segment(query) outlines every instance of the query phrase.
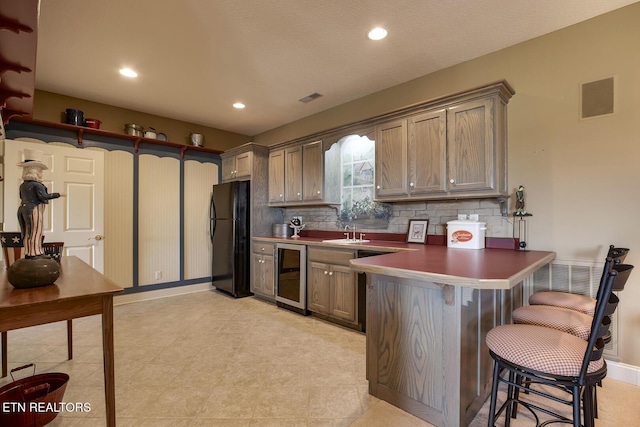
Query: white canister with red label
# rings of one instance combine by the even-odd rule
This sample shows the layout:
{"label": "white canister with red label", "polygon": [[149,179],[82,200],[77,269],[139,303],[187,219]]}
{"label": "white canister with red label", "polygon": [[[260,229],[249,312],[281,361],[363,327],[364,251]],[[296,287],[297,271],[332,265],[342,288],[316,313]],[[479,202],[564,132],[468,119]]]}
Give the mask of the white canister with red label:
{"label": "white canister with red label", "polygon": [[485,249],[485,239],[486,223],[472,220],[455,220],[447,222],[447,246],[450,248],[473,249]]}

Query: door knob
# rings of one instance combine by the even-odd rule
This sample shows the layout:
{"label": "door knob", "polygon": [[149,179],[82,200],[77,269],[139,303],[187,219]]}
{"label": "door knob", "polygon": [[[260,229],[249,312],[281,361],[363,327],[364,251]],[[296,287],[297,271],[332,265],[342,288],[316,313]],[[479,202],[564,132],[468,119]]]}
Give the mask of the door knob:
{"label": "door knob", "polygon": [[105,236],[103,235],[99,235],[99,234],[93,237],[89,238],[89,240],[94,240],[99,241],[105,239]]}

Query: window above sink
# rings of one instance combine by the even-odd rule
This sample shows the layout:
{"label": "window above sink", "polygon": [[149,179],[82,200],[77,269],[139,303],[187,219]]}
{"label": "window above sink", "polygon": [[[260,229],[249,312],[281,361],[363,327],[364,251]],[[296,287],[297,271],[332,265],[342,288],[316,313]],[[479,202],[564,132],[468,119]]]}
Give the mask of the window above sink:
{"label": "window above sink", "polygon": [[373,201],[374,195],[375,141],[366,136],[352,134],[342,138],[333,145],[330,151],[338,150],[340,162],[341,186],[341,203],[336,226],[342,228],[346,225],[357,225],[366,229],[384,229],[388,228],[391,211],[390,206]]}

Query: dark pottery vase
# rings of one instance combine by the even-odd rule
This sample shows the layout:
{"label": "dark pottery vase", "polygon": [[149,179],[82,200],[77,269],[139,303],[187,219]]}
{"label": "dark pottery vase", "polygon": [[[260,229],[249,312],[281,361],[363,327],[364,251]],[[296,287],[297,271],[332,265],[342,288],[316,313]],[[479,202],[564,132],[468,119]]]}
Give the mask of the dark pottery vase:
{"label": "dark pottery vase", "polygon": [[60,274],[60,267],[58,263],[49,256],[45,256],[40,258],[32,258],[30,259],[24,258],[16,260],[7,270],[7,277],[10,284],[17,289],[31,288],[44,286],[52,284],[57,280]]}

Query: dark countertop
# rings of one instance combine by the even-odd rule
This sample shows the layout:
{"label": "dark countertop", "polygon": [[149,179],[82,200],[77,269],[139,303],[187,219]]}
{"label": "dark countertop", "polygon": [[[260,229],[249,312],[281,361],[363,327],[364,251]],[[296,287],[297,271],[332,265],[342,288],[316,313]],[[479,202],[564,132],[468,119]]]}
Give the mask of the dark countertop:
{"label": "dark countertop", "polygon": [[313,237],[301,237],[297,239],[276,237],[254,237],[254,240],[275,243],[291,243],[335,248],[385,251],[389,254],[350,260],[351,268],[357,271],[459,286],[481,289],[509,289],[519,283],[538,269],[555,259],[555,252],[541,251],[519,251],[508,249],[499,249],[487,248],[478,250],[468,249],[452,249],[439,245],[426,245],[393,241],[375,240],[365,243],[338,244],[322,242],[323,238]]}

